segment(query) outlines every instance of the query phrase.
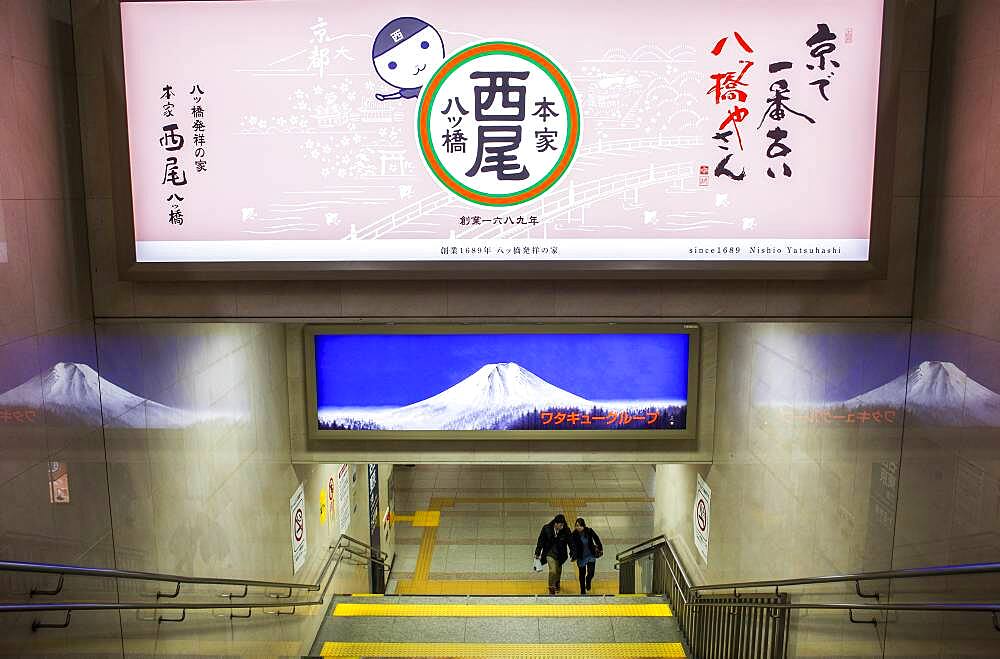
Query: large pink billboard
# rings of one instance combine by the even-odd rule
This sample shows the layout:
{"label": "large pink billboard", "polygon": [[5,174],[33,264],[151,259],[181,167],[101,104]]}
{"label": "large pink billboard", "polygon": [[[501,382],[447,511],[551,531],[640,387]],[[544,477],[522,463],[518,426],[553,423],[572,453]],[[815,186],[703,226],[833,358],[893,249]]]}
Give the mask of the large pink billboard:
{"label": "large pink billboard", "polygon": [[397,2],[339,3],[322,0],[208,0],[121,3],[137,263],[263,262],[676,261],[859,262],[868,261],[884,3],[874,0],[773,0],[615,3],[579,0],[570,8],[522,0],[488,3]]}

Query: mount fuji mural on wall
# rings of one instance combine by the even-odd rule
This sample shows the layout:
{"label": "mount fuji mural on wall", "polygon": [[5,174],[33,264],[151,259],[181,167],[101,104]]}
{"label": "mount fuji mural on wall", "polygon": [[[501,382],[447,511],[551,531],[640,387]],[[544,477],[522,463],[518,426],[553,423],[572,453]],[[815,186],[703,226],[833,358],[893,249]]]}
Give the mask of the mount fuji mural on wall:
{"label": "mount fuji mural on wall", "polygon": [[[841,401],[801,403],[796,406],[794,417],[815,422],[897,425],[902,423],[904,410],[908,421],[925,425],[959,427],[1000,427],[1000,395],[972,378],[952,362],[928,360],[886,383],[868,391]],[[771,404],[767,407],[778,408],[788,412],[791,405]]]}
{"label": "mount fuji mural on wall", "polygon": [[43,409],[47,419],[75,423],[103,425],[116,428],[183,428],[217,416],[168,406],[134,394],[101,377],[91,366],[81,363],[59,362],[43,374],[34,377],[0,395],[0,416],[15,423],[31,423],[40,417]]}
{"label": "mount fuji mural on wall", "polygon": [[683,430],[687,427],[688,397],[688,334],[576,334],[316,335],[316,427],[320,430],[448,431],[561,430]]}
{"label": "mount fuji mural on wall", "polygon": [[908,418],[932,425],[975,427],[1000,427],[1000,394],[994,392],[973,379],[952,362],[924,361],[910,371],[875,389],[845,401],[842,406],[850,410],[858,410],[868,408],[901,408],[904,400]]}

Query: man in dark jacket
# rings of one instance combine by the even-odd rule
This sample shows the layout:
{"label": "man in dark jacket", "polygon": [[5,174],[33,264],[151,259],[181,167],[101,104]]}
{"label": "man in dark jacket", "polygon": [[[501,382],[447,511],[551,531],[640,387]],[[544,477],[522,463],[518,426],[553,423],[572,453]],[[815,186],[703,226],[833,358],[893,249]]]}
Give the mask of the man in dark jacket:
{"label": "man in dark jacket", "polygon": [[560,590],[560,585],[562,566],[568,558],[568,544],[570,535],[564,514],[557,514],[551,522],[543,526],[539,535],[534,554],[537,559],[546,561],[549,569],[548,582],[549,593],[554,594]]}

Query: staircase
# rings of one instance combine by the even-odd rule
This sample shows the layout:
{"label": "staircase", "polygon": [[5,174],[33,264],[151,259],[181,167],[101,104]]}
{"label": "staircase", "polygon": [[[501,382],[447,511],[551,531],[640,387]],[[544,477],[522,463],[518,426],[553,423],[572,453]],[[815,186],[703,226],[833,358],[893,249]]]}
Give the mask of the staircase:
{"label": "staircase", "polygon": [[335,598],[312,646],[312,656],[343,657],[687,657],[679,630],[669,607],[661,597],[629,596],[550,596],[516,597],[460,596],[388,596],[351,596]]}

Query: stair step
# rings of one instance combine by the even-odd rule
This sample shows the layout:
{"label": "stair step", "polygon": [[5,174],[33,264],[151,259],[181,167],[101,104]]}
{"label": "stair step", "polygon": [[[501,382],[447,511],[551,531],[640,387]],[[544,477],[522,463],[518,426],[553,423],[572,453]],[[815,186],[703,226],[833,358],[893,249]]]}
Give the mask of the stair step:
{"label": "stair step", "polygon": [[479,657],[538,658],[575,656],[580,657],[615,657],[646,658],[677,657],[682,658],[686,656],[681,643],[551,643],[529,644],[479,643],[359,643],[327,642],[322,645],[321,656],[330,657]]}
{"label": "stair step", "polygon": [[672,613],[668,604],[451,604],[399,604],[337,603],[332,613],[334,617],[516,617],[524,618],[543,617],[575,618],[580,617],[671,617]]}

